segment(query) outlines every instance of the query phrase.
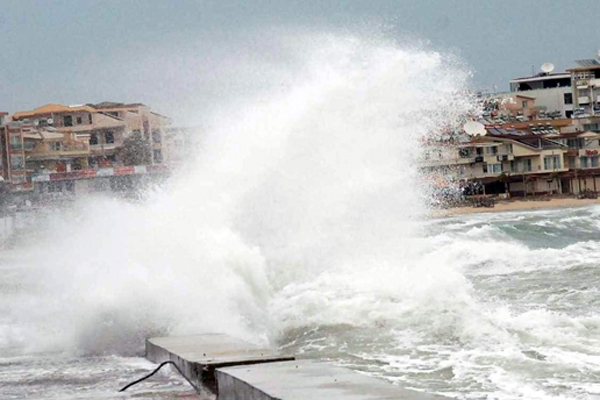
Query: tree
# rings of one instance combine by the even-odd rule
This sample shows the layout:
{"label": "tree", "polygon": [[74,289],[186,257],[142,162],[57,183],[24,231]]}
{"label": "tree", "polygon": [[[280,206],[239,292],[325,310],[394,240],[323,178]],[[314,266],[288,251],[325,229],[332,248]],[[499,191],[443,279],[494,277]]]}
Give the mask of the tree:
{"label": "tree", "polygon": [[140,131],[135,131],[126,138],[124,139],[123,144],[119,151],[119,158],[123,163],[123,164],[128,166],[135,165],[141,165],[150,164],[151,162],[150,144],[148,139],[144,138]]}

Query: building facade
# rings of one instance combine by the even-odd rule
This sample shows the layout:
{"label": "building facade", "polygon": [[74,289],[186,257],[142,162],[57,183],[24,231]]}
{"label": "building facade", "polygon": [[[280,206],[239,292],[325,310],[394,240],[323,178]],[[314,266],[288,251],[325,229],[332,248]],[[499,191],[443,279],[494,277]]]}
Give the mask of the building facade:
{"label": "building facade", "polygon": [[[9,122],[7,113],[0,113],[0,175],[13,192],[34,190],[34,183],[51,188],[58,185],[72,186],[69,181],[102,177],[118,177],[151,173],[165,173],[163,166],[169,159],[168,147],[164,145],[163,137],[170,125],[169,118],[153,112],[147,106],[138,103],[134,104],[106,103],[72,106],[50,104],[28,111],[16,112]],[[147,156],[142,165],[133,166],[130,161],[122,158],[123,151],[132,135],[139,135],[143,140]],[[49,182],[68,182],[63,184],[49,184]],[[111,183],[122,178],[110,178]]]}
{"label": "building facade", "polygon": [[575,117],[582,118],[600,116],[600,62],[594,58],[587,60],[580,60],[576,61],[577,67],[567,70],[571,75],[571,79],[573,83],[573,96],[575,108]]}
{"label": "building facade", "polygon": [[570,118],[575,107],[573,99],[571,73],[541,73],[535,76],[514,79],[510,81],[510,89],[511,93],[523,95],[534,99],[537,107],[537,113],[548,115],[557,118]]}

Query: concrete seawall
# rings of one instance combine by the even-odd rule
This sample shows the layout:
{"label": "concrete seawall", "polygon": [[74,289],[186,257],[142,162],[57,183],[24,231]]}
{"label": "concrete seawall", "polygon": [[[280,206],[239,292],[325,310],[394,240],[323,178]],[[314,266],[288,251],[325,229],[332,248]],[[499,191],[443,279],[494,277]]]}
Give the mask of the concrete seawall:
{"label": "concrete seawall", "polygon": [[206,334],[192,336],[152,338],[146,340],[146,356],[151,362],[160,363],[169,360],[175,362],[188,379],[213,391],[217,391],[215,372],[217,368],[229,366],[265,363],[291,360],[295,357],[283,356],[271,349],[261,348],[244,341],[221,334]]}
{"label": "concrete seawall", "polygon": [[262,400],[412,400],[442,400],[447,398],[406,389],[350,370],[314,360],[299,360],[257,365],[221,368],[217,370],[219,400],[239,400],[243,399]]}
{"label": "concrete seawall", "polygon": [[219,400],[389,400],[441,400],[447,397],[423,393],[403,388],[369,376],[327,363],[314,360],[295,360],[294,357],[280,355],[276,350],[260,348],[249,343],[221,334],[206,334],[193,336],[152,338],[146,341],[146,358],[156,363],[173,360],[189,380],[208,389],[217,394]]}

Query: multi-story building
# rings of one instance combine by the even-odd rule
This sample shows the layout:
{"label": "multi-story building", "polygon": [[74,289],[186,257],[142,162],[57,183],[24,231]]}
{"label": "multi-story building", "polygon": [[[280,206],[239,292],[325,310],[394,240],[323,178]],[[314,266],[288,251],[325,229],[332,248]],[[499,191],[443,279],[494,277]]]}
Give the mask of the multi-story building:
{"label": "multi-story building", "polygon": [[88,162],[90,154],[90,146],[87,140],[78,139],[73,132],[60,132],[47,128],[40,128],[25,135],[26,143],[31,143],[31,145],[26,147],[26,166],[28,170],[34,171],[39,173],[62,172],[81,171],[89,168]]}
{"label": "multi-story building", "polygon": [[[102,115],[110,116],[122,122],[123,132],[116,141],[122,144],[123,139],[131,134],[141,134],[148,143],[150,154],[151,164],[160,164],[168,162],[170,155],[164,141],[165,131],[171,126],[171,120],[167,117],[151,111],[149,107],[139,103],[128,104],[111,102],[105,102],[96,104],[87,104]],[[103,138],[98,138],[98,144],[101,144]]]}
{"label": "multi-story building", "polygon": [[510,81],[510,92],[533,98],[534,97],[538,113],[545,114],[552,117],[563,118],[570,118],[573,113],[574,107],[574,102],[572,90],[571,74],[567,72],[563,73],[543,73],[533,76],[514,79]]}
{"label": "multi-story building", "polygon": [[9,184],[12,191],[22,191],[31,190],[33,186],[31,179],[32,170],[27,169],[26,162],[26,152],[32,148],[32,143],[25,139],[33,130],[33,126],[17,122],[7,122],[4,126],[0,139],[2,150],[2,169],[4,178]]}
{"label": "multi-story building", "polygon": [[477,136],[456,144],[437,146],[439,150],[429,151],[422,163],[422,168],[430,171],[437,170],[447,175],[453,176],[454,180],[460,182],[476,182],[481,184],[485,193],[491,194],[510,193],[514,195],[521,195],[545,193],[569,193],[573,190],[570,179],[565,180],[569,168],[565,161],[569,150],[567,144],[555,137],[560,135],[559,131],[551,128],[545,129],[543,133],[538,131],[534,133],[524,130],[506,129],[499,127],[488,127],[484,136]]}
{"label": "multi-story building", "polygon": [[592,117],[596,115],[600,115],[600,62],[594,58],[587,60],[580,60],[576,61],[577,66],[566,71],[570,73],[573,84],[573,97],[575,108],[574,116],[580,118]]}
{"label": "multi-story building", "polygon": [[133,134],[139,134],[143,136],[148,144],[148,152],[150,156],[147,164],[162,164],[168,156],[164,151],[162,138],[163,132],[170,124],[170,119],[159,114],[152,112],[149,107],[142,104],[129,104],[105,102],[104,103],[72,106],[67,106],[59,104],[49,104],[30,111],[17,112],[12,116],[13,120],[31,124],[37,129],[65,134],[69,143],[78,143],[84,141],[89,143],[89,152],[86,162],[79,162],[74,168],[84,167],[97,168],[112,166],[122,166],[123,162],[119,158],[119,151],[129,136]]}
{"label": "multi-story building", "polygon": [[[149,174],[161,179],[169,174],[163,164],[169,157],[168,149],[164,144],[163,136],[170,124],[169,118],[150,111],[149,107],[141,104],[102,103],[94,105],[67,106],[59,104],[49,104],[30,111],[24,111],[13,114],[11,121],[5,121],[8,113],[0,113],[0,176],[12,192],[33,190],[35,185],[37,194],[59,195],[108,188],[113,191],[120,191],[136,182],[143,182]],[[143,139],[143,146],[148,146],[143,161],[122,159],[127,149],[136,151],[140,141],[131,144],[128,140],[134,134]]]}

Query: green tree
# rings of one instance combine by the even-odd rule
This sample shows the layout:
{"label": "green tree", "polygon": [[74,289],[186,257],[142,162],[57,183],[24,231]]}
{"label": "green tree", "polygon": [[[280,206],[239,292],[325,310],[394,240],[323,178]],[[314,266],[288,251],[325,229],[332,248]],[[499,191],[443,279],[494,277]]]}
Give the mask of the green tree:
{"label": "green tree", "polygon": [[151,160],[150,145],[149,140],[143,137],[139,131],[135,131],[125,138],[122,146],[119,152],[119,158],[123,163],[123,164],[128,166],[135,165],[143,165],[150,164]]}

